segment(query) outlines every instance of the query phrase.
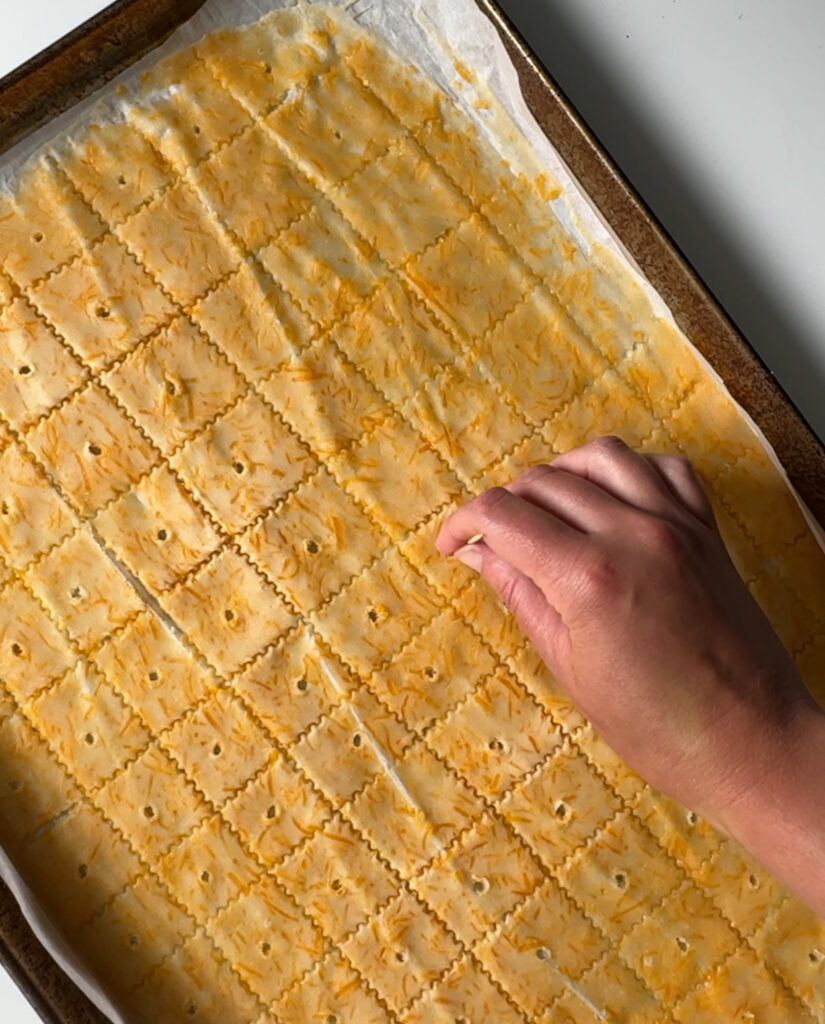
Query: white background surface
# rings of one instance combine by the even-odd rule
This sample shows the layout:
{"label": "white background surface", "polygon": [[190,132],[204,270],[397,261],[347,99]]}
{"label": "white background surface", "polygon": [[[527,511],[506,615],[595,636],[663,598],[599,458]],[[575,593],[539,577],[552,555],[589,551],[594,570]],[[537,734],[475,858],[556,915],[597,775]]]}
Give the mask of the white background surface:
{"label": "white background surface", "polygon": [[5,1024],[36,1024],[41,1020],[12,980],[1,967],[0,970],[0,1020]]}
{"label": "white background surface", "polygon": [[[570,98],[819,434],[825,440],[825,193],[822,170],[825,165],[825,4],[815,0],[500,0]],[[0,0],[0,76],[106,5],[98,0]],[[36,1024],[36,1015],[0,970],[0,1021],[4,1024]]]}

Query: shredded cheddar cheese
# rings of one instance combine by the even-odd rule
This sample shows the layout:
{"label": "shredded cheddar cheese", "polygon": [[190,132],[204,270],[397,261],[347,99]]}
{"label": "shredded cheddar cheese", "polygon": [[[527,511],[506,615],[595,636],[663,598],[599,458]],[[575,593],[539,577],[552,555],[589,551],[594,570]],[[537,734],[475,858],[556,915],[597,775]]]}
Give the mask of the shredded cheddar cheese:
{"label": "shredded cheddar cheese", "polygon": [[369,1024],[825,1021],[825,928],[735,844],[640,780],[572,706],[490,590],[461,565],[441,558],[432,544],[443,515],[472,494],[598,434],[617,433],[642,450],[684,452],[697,462],[735,562],[786,641],[817,698],[823,699],[825,560],[788,488],[734,404],[616,262],[597,246],[585,254],[547,205],[561,193],[545,175],[532,184],[515,176],[439,90],[336,12],[298,6],[241,29],[217,33],[150,70],[119,121],[89,125],[38,154],[0,205],[0,839],[50,916],[129,1021]]}

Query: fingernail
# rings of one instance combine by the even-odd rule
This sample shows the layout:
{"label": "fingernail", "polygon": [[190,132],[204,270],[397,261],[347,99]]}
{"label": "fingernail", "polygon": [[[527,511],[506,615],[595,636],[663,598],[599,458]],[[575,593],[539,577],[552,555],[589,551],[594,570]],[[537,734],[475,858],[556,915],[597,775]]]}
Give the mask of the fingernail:
{"label": "fingernail", "polygon": [[482,551],[476,546],[470,545],[466,545],[456,551],[454,557],[472,570],[480,573],[482,569],[483,561]]}

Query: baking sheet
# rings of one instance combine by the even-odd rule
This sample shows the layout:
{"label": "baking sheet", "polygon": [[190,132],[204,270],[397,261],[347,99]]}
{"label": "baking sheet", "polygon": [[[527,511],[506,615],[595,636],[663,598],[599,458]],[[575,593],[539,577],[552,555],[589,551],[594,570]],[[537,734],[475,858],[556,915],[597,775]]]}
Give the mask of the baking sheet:
{"label": "baking sheet", "polygon": [[[670,310],[639,270],[634,261],[582,189],[577,184],[527,108],[514,67],[494,27],[471,0],[413,0],[403,5],[394,0],[332,0],[333,5],[346,8],[360,23],[381,35],[401,56],[412,61],[437,81],[515,170],[533,177],[543,172],[561,186],[561,196],[549,202],[585,255],[608,252],[633,274],[657,314],[676,326]],[[208,0],[205,6],[170,39],[114,81],[124,89],[117,93],[113,83],[9,150],[0,174],[0,187],[10,185],[22,163],[57,134],[85,120],[118,119],[128,115],[129,91],[142,70],[155,64],[165,54],[189,44],[213,29],[249,22],[277,9],[296,5],[288,0]],[[77,965],[69,949],[61,943],[5,855],[0,857],[0,874],[15,894],[31,927],[68,975],[114,1023],[124,1021],[99,988]],[[702,357],[707,372],[720,381],[719,373]],[[750,425],[771,452],[765,437],[748,416]],[[822,543],[822,533],[802,505],[810,523]],[[52,145],[58,157],[63,143],[59,139]],[[774,462],[788,480],[776,456]]]}

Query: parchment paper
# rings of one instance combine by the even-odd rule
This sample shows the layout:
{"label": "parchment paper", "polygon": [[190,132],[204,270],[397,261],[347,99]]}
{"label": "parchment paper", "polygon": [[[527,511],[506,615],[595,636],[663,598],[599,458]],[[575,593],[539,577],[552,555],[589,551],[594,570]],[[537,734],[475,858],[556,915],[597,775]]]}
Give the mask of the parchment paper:
{"label": "parchment paper", "polygon": [[[434,78],[514,169],[533,178],[542,172],[561,187],[561,195],[549,203],[585,255],[598,242],[616,255],[645,292],[655,312],[679,330],[668,307],[646,279],[569,171],[534,119],[523,98],[514,67],[492,23],[471,0],[324,0],[327,6],[343,7],[361,24],[374,30],[401,56]],[[101,89],[12,148],[1,158],[0,189],[11,187],[21,166],[41,147],[48,145],[58,159],[65,140],[60,136],[89,121],[122,120],[134,98],[129,94],[141,72],[157,63],[163,56],[182,48],[214,30],[251,22],[274,10],[298,5],[296,0],[208,0],[202,9],[162,44]],[[6,855],[0,849],[0,875],[10,887],[35,933],[60,966],[114,1024],[127,1024],[98,985],[78,964],[70,949],[53,929]],[[740,410],[776,465],[800,505],[815,536],[825,549],[825,535],[796,493],[766,438],[744,410]],[[693,348],[708,374],[724,385],[715,369]]]}

